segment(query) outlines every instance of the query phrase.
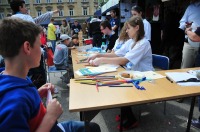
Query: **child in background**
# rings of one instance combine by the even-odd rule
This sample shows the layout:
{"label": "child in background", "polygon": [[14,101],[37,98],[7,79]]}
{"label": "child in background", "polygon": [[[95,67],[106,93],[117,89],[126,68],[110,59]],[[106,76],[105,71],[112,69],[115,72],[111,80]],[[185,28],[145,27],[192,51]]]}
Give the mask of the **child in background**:
{"label": "child in background", "polygon": [[74,34],[72,37],[72,42],[70,46],[71,47],[75,48],[73,47],[75,46],[79,46],[79,39],[77,34]]}
{"label": "child in background", "polygon": [[[68,46],[70,45],[71,41],[71,37],[67,36],[69,35],[63,34],[60,37],[61,42],[56,47],[56,49],[54,55],[54,61],[53,61],[57,70],[65,70],[68,72],[64,74],[61,78],[66,84],[68,84],[70,79],[73,74],[73,69],[69,64],[69,50]],[[71,76],[70,76],[69,72],[70,74],[71,72]]]}
{"label": "child in background", "polygon": [[130,43],[133,43],[133,40],[129,38],[129,37],[126,31],[127,26],[127,22],[125,22],[124,25],[121,30],[119,37],[116,41],[114,46],[112,50],[112,54],[113,53],[118,50],[123,46],[126,44],[130,45]]}
{"label": "child in background", "polygon": [[54,55],[54,63],[57,70],[63,70],[67,69],[68,65],[68,47],[66,47],[70,44],[71,40],[71,37],[67,36],[69,35],[63,34],[60,37],[61,42],[59,42],[61,43],[57,45],[56,48]]}

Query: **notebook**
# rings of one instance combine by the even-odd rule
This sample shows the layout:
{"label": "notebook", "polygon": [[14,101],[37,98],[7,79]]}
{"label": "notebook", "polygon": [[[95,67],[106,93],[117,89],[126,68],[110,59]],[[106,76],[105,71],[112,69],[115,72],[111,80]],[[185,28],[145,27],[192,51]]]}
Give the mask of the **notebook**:
{"label": "notebook", "polygon": [[196,76],[187,72],[167,72],[165,73],[168,78],[174,82],[176,82],[190,79],[191,78],[198,78]]}
{"label": "notebook", "polygon": [[196,74],[191,74],[191,72],[167,72],[165,73],[168,78],[174,82],[175,82],[179,85],[184,86],[200,86],[200,82],[181,82],[181,83],[177,81],[182,81],[187,80],[193,78],[199,79],[196,77]]}
{"label": "notebook", "polygon": [[109,72],[113,72],[117,71],[116,67],[108,67],[104,66],[100,66],[98,67],[90,67],[82,68],[75,72],[77,74],[80,76],[92,75],[96,75],[105,73]]}

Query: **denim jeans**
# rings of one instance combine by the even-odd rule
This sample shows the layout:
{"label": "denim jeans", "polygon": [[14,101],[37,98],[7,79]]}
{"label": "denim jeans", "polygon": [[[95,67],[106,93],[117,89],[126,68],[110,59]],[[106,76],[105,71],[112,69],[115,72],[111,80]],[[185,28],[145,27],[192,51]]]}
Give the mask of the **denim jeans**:
{"label": "denim jeans", "polygon": [[52,44],[52,48],[53,52],[55,52],[56,42],[56,40],[50,40],[51,44]]}
{"label": "denim jeans", "polygon": [[[60,123],[65,131],[66,132],[85,132],[84,126],[84,122],[80,121],[63,121],[65,122],[60,122]],[[90,132],[101,132],[99,125],[95,123],[91,122],[90,122],[89,126],[90,128]],[[58,132],[58,129],[53,129],[55,130],[51,130],[51,132]]]}

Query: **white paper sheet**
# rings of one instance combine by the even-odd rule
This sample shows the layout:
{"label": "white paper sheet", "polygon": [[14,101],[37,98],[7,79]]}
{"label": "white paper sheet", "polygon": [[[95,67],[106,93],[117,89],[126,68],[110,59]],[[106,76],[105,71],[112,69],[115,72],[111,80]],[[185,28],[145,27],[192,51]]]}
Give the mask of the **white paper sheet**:
{"label": "white paper sheet", "polygon": [[50,100],[51,102],[52,99],[52,95],[50,90],[48,90],[47,94],[46,105],[46,107]]}

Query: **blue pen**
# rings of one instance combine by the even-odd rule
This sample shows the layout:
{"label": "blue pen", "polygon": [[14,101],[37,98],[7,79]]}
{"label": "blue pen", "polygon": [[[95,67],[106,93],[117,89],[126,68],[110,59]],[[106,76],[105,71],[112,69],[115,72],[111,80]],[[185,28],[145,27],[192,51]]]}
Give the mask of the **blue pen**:
{"label": "blue pen", "polygon": [[146,77],[141,78],[143,79],[133,80],[132,81],[133,85],[139,90],[146,90],[143,86],[139,86],[139,83],[146,80]]}

